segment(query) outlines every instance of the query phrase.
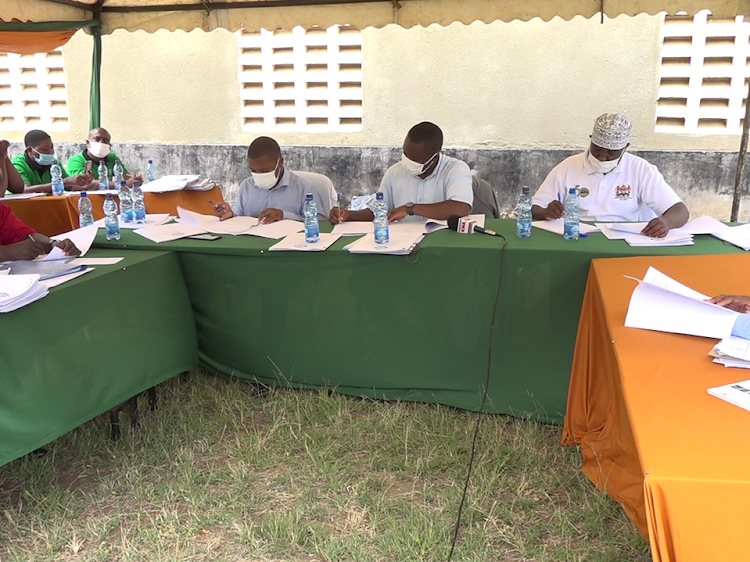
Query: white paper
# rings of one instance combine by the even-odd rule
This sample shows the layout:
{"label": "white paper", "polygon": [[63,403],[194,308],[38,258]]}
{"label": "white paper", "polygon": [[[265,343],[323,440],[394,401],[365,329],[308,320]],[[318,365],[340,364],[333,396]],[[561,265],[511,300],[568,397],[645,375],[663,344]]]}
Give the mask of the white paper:
{"label": "white paper", "polygon": [[[174,218],[168,214],[146,214],[146,223],[124,222],[119,214],[118,219],[121,231],[123,229],[133,230],[152,226],[156,226],[167,223]],[[106,228],[105,219],[103,218],[92,223],[99,228]]]}
{"label": "white paper", "polygon": [[746,410],[750,410],[750,381],[742,381],[737,383],[707,389],[708,394],[714,396]]}
{"label": "white paper", "polygon": [[272,223],[254,226],[241,234],[256,236],[273,239],[279,239],[304,230],[304,224],[298,221],[286,219]]}
{"label": "white paper", "polygon": [[237,235],[246,234],[249,229],[258,226],[258,219],[253,217],[241,216],[235,216],[222,222],[217,215],[205,215],[193,212],[182,208],[178,206],[177,209],[180,220],[185,224],[192,227],[204,229],[205,231],[217,234]]}
{"label": "white paper", "polygon": [[687,234],[697,235],[700,234],[712,234],[716,232],[721,232],[730,229],[730,227],[714,218],[710,216],[704,215],[686,222],[686,224],[679,228],[670,230],[670,233]]}
{"label": "white paper", "polygon": [[287,236],[279,242],[269,248],[269,251],[323,251],[328,248],[341,237],[341,235],[330,233],[320,233],[320,238],[318,242],[314,243],[307,243],[305,240],[305,232],[291,234]]}
{"label": "white paper", "polygon": [[410,232],[389,232],[389,242],[382,244],[375,243],[374,233],[370,233],[348,245],[345,249],[352,253],[369,253],[399,255],[409,255],[413,249],[423,238],[425,234]]}
{"label": "white paper", "polygon": [[3,196],[0,196],[0,200],[20,200],[27,199],[44,196],[49,194],[41,193],[21,193],[17,194],[7,194]]}
{"label": "white paper", "polygon": [[63,252],[64,251],[55,245],[49,253],[40,258],[36,258],[37,260],[44,261],[54,261],[66,259],[71,258]]}
{"label": "white paper", "polygon": [[337,224],[332,228],[332,233],[341,236],[362,236],[369,233],[373,233],[374,229],[373,222],[352,221]]}
{"label": "white paper", "polygon": [[728,227],[724,230],[712,233],[713,236],[721,240],[734,245],[746,251],[750,251],[750,223],[733,227]]}
{"label": "white paper", "polygon": [[[533,221],[531,226],[557,234],[562,236],[564,231],[564,218],[552,220]],[[599,231],[598,227],[587,224],[583,222],[579,222],[579,234],[588,234]]]}
{"label": "white paper", "polygon": [[204,234],[206,231],[199,228],[195,228],[181,223],[173,223],[152,227],[148,227],[134,230],[134,232],[154,242],[159,243],[171,241],[190,236],[200,234]]}
{"label": "white paper", "polygon": [[[96,195],[105,195],[110,194],[114,196],[119,196],[119,190],[113,189],[106,189],[102,190],[92,189],[92,190],[86,190],[87,196]],[[80,192],[69,192],[72,194],[80,194]]]}
{"label": "white paper", "polygon": [[123,257],[116,257],[94,258],[88,257],[90,258],[75,258],[68,264],[72,266],[70,267],[84,265],[86,266],[113,265],[118,263],[124,259]]}
{"label": "white paper", "polygon": [[141,186],[144,193],[149,192],[161,192],[178,191],[183,189],[191,182],[198,180],[199,176],[197,175],[168,175],[146,183]]}
{"label": "white paper", "polygon": [[48,289],[39,283],[39,275],[4,275],[0,277],[0,313],[5,313],[13,311],[42,298],[48,294]]}
{"label": "white paper", "polygon": [[84,256],[89,250],[95,238],[98,229],[96,225],[93,224],[86,227],[78,229],[52,237],[52,239],[60,241],[67,239],[71,240],[81,252],[80,256]]}
{"label": "white paper", "polygon": [[89,272],[94,270],[94,268],[90,267],[87,269],[73,273],[65,275],[57,276],[53,278],[39,281],[39,284],[49,289],[57,286],[76,278]]}
{"label": "white paper", "polygon": [[721,339],[729,338],[738,313],[711,303],[705,302],[709,297],[684,286],[653,268],[649,269],[643,281],[638,280],[638,285],[633,292],[625,321],[625,326],[635,328]]}

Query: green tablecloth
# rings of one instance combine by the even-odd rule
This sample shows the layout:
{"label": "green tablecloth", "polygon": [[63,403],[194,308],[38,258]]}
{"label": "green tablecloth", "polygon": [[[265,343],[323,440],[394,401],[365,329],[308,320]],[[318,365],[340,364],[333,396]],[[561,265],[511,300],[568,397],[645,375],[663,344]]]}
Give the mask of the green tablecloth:
{"label": "green tablecloth", "polygon": [[[500,265],[500,239],[441,230],[426,237],[419,252],[409,256],[352,255],[342,250],[345,238],[323,253],[267,252],[274,241],[249,236],[225,237],[217,241],[182,240],[158,245],[128,231],[118,243],[105,242],[102,232],[96,242],[106,247],[178,250],[197,323],[201,364],[215,373],[266,382],[335,388],[341,392],[370,397],[437,402],[468,409],[478,408],[486,375],[488,331]],[[574,243],[535,228],[531,239],[517,240],[514,220],[488,221],[488,227],[508,235],[502,291],[495,331],[493,359],[487,410],[559,422],[564,414],[577,325],[591,258],[643,255],[730,253],[741,251],[708,236],[696,237],[696,245],[678,248],[631,248],[623,241],[610,241],[597,233]]]}
{"label": "green tablecloth", "polygon": [[0,316],[0,393],[0,465],[26,454],[144,390],[197,365],[197,343],[195,326],[177,256],[169,252],[119,252],[92,250],[86,257],[125,256],[124,260],[114,266],[97,266],[95,270],[50,291],[48,296],[21,309]]}

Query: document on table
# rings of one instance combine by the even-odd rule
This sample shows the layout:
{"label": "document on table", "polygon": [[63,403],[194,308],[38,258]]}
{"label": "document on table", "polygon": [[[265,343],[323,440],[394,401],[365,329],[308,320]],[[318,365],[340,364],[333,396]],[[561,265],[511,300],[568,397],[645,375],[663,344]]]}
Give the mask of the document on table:
{"label": "document on table", "polygon": [[178,206],[177,208],[178,214],[182,223],[195,228],[200,228],[208,232],[216,234],[237,235],[246,234],[248,230],[258,225],[258,219],[253,217],[241,216],[235,216],[226,220],[221,221],[218,216],[212,215],[204,215],[187,210]]}
{"label": "document on table", "polygon": [[190,183],[198,180],[200,176],[196,175],[166,175],[142,185],[142,190],[144,193],[151,192],[163,192],[178,191],[183,189]]}
{"label": "document on table", "polygon": [[283,220],[267,224],[260,225],[253,227],[242,233],[246,235],[256,236],[273,239],[279,239],[304,230],[304,223],[288,219]]}
{"label": "document on table", "polygon": [[113,265],[118,263],[124,259],[123,257],[106,257],[104,258],[76,258],[69,262],[71,266],[72,265],[78,266],[83,265],[87,266],[108,265]]}
{"label": "document on table", "polygon": [[337,224],[332,228],[332,233],[341,236],[362,236],[374,232],[373,221],[352,221]]}
{"label": "document on table", "polygon": [[644,227],[649,223],[643,222],[637,223],[596,223],[596,225],[605,236],[611,240],[625,240],[630,246],[682,246],[695,244],[694,243],[692,234],[684,234],[670,231],[666,237],[660,238],[654,238],[640,234]]}
{"label": "document on table", "polygon": [[57,276],[53,278],[40,279],[39,284],[49,289],[60,285],[71,280],[81,276],[95,269],[92,267],[85,267],[87,268],[71,273]]}
{"label": "document on table", "polygon": [[[562,236],[564,231],[564,218],[552,220],[533,221],[531,226],[557,234]],[[587,224],[583,222],[579,222],[579,234],[588,234],[599,231],[598,227]]]}
{"label": "document on table", "polygon": [[[156,226],[167,223],[174,218],[168,214],[146,214],[146,223],[123,222],[121,216],[118,215],[119,224],[121,229],[129,229],[134,230],[139,228],[143,228],[151,226]],[[103,218],[93,222],[98,228],[106,228],[105,219]]]}
{"label": "document on table", "polygon": [[374,233],[370,233],[348,245],[345,249],[352,253],[366,253],[398,255],[406,255],[410,254],[419,242],[424,238],[424,234],[417,232],[391,232],[387,243],[383,244],[376,243],[374,237]]}
{"label": "document on table", "polygon": [[305,232],[301,232],[288,235],[279,242],[269,248],[269,251],[324,251],[328,248],[341,237],[341,235],[330,233],[321,233],[319,236],[319,241],[315,243],[307,243],[305,240]]}
{"label": "document on table", "polygon": [[[83,228],[79,228],[56,236],[51,237],[51,239],[59,241],[66,239],[70,239],[81,252],[80,256],[84,256],[88,252],[94,241],[98,229],[97,226],[92,224]],[[59,248],[55,247],[45,259],[50,260],[68,257]],[[51,257],[54,253],[57,257]]]}
{"label": "document on table", "polygon": [[19,200],[26,199],[48,195],[44,193],[19,193],[17,194],[7,194],[1,197],[0,196],[0,200]]}
{"label": "document on table", "polygon": [[736,246],[746,251],[750,251],[750,223],[733,227],[728,227],[724,230],[712,233],[713,236],[723,241]]}
{"label": "document on table", "polygon": [[723,340],[716,344],[709,354],[710,356],[714,357],[714,362],[725,365],[727,367],[750,368],[750,340],[733,336]]}
{"label": "document on table", "polygon": [[168,242],[189,236],[206,233],[203,229],[191,227],[187,225],[179,223],[173,223],[171,224],[165,224],[153,227],[148,227],[134,230],[134,232],[156,243]]}
{"label": "document on table", "polygon": [[15,310],[42,298],[48,294],[48,289],[39,283],[40,275],[2,275],[0,278],[0,313],[6,313]]}
{"label": "document on table", "polygon": [[746,410],[750,410],[750,380],[707,389],[707,393]]}
{"label": "document on table", "polygon": [[730,337],[738,313],[711,303],[705,302],[709,297],[693,290],[665,275],[651,266],[642,281],[634,278],[638,283],[632,294],[624,326],[629,327],[712,338],[725,339]]}

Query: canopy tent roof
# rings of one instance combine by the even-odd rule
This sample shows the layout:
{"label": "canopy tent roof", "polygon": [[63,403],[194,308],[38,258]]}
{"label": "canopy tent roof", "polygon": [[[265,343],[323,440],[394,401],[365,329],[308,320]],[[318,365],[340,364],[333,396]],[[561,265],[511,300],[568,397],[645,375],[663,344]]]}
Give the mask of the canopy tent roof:
{"label": "canopy tent roof", "polygon": [[198,28],[208,31],[217,28],[254,31],[260,29],[290,29],[297,25],[326,27],[345,23],[360,28],[370,26],[381,27],[393,22],[407,28],[417,25],[462,23],[522,20],[526,21],[538,17],[546,21],[558,16],[567,20],[579,15],[590,18],[603,10],[607,16],[667,13],[673,15],[681,11],[691,15],[708,8],[716,18],[727,18],[750,13],[750,0],[3,0],[0,10],[0,19],[7,22],[15,18],[24,22],[101,20],[104,34],[117,29],[155,31],[160,29],[189,31]]}

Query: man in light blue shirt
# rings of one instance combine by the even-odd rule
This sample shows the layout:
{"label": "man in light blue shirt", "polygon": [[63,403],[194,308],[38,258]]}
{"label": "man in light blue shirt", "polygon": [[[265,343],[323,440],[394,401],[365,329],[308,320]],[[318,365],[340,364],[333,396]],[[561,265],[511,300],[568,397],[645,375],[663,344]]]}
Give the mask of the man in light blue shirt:
{"label": "man in light blue shirt", "polygon": [[750,297],[735,295],[720,295],[709,300],[709,302],[725,307],[740,313],[735,322],[731,335],[750,340]]}
{"label": "man in light blue shirt", "polygon": [[319,210],[324,208],[318,192],[312,183],[284,168],[284,162],[278,142],[269,137],[258,137],[251,144],[248,150],[248,161],[252,176],[244,180],[240,185],[238,198],[233,211],[227,203],[219,203],[213,208],[222,221],[236,215],[257,217],[262,225],[285,219],[302,221],[306,194],[311,193],[319,211],[319,218],[325,220],[325,216]]}
{"label": "man in light blue shirt", "polygon": [[[442,154],[443,133],[437,125],[426,121],[413,126],[407,135],[403,145],[402,161],[390,167],[382,179],[380,189],[389,208],[388,221],[408,220],[423,221],[430,219],[446,219],[453,215],[466,216],[471,212],[473,197],[471,173],[467,164],[459,160]],[[333,208],[330,214],[330,221],[335,224],[346,221],[372,221],[374,216],[371,210],[351,211],[342,210],[340,214],[338,208]]]}

